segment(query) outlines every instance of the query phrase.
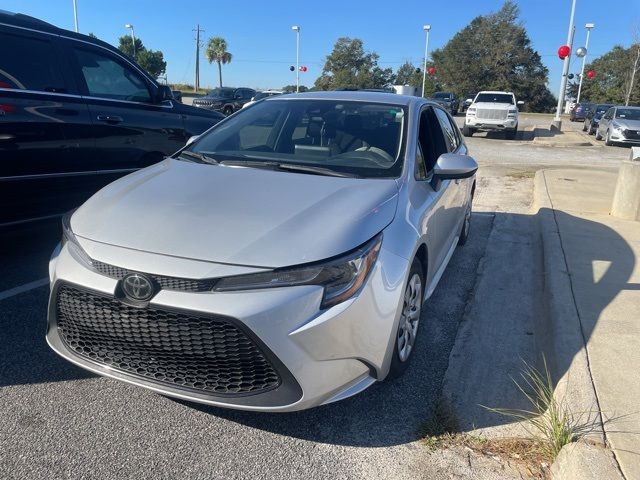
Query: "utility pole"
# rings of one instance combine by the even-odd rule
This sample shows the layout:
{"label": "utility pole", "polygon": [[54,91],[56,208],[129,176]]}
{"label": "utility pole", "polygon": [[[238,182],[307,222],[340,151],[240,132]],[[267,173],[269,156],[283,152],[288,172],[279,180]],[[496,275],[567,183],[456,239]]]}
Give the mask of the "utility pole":
{"label": "utility pole", "polygon": [[195,29],[192,30],[196,32],[196,47],[195,70],[195,77],[194,88],[196,92],[198,92],[199,86],[199,69],[200,45],[201,47],[200,40],[200,33],[205,31],[200,28],[198,23]]}
{"label": "utility pole", "polygon": [[426,74],[427,66],[428,49],[429,39],[429,34],[431,29],[431,25],[425,25],[424,24],[423,29],[426,33],[425,49],[425,53],[423,66],[423,70],[422,93],[422,97],[424,97],[425,93]]}
{"label": "utility pole", "polygon": [[292,30],[296,32],[296,93],[300,92],[299,91],[299,79],[300,67],[299,63],[300,45],[300,26],[292,26]]}
{"label": "utility pole", "polygon": [[[561,130],[562,122],[560,117],[564,102],[571,59],[572,51],[571,51],[564,60],[563,71],[561,79],[560,91],[559,91],[557,108],[555,117],[552,123],[552,128],[559,130]],[[572,5],[569,26],[567,44],[572,49],[575,29],[574,25],[574,21],[576,6],[576,0],[572,0]]]}
{"label": "utility pole", "polygon": [[75,27],[75,32],[77,33],[79,32],[78,23],[77,7],[77,3],[76,0],[73,0],[74,21]]}
{"label": "utility pole", "polygon": [[586,62],[586,58],[588,53],[588,49],[591,29],[595,27],[595,23],[588,23],[584,26],[587,30],[587,34],[586,38],[585,47],[584,47],[587,52],[583,57],[581,70],[579,86],[577,95],[576,104],[580,103],[581,92],[582,88],[584,73]]}

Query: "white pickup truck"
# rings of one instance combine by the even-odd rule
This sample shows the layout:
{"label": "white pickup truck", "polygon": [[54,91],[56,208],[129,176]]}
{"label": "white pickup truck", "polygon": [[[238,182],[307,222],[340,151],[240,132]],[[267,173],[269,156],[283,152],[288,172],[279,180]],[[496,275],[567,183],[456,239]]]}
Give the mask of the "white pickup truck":
{"label": "white pickup truck", "polygon": [[477,94],[472,103],[467,109],[463,133],[464,137],[470,137],[477,131],[504,131],[506,138],[512,140],[516,137],[518,126],[518,105],[522,105],[525,102],[516,102],[515,96],[512,92],[494,91],[482,91]]}

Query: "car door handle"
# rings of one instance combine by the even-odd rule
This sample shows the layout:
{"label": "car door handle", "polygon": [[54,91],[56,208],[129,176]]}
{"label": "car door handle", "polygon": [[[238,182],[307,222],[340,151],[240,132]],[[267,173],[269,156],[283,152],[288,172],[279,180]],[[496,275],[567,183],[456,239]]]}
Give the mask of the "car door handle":
{"label": "car door handle", "polygon": [[102,122],[114,124],[123,122],[124,121],[122,117],[118,116],[106,115],[97,115],[97,120]]}

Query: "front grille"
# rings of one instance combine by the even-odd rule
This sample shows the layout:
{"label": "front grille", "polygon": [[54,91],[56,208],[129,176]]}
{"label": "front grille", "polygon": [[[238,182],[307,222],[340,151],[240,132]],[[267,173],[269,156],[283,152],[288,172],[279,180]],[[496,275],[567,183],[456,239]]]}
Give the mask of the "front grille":
{"label": "front grille", "polygon": [[478,119],[495,120],[507,120],[508,111],[504,109],[496,109],[478,108],[476,112],[476,116]]}
{"label": "front grille", "polygon": [[73,352],[92,361],[150,381],[214,395],[233,396],[261,393],[275,389],[281,384],[280,376],[255,342],[229,319],[217,316],[207,316],[194,312],[167,310],[156,307],[137,308],[124,305],[112,297],[83,290],[63,284],[56,293],[56,311],[58,331],[64,344]]}
{"label": "front grille", "polygon": [[640,131],[634,130],[625,129],[623,132],[625,138],[630,139],[640,139]]}
{"label": "front grille", "polygon": [[[148,274],[162,289],[192,292],[204,292],[211,291],[215,283],[215,279],[203,279],[201,280]],[[142,273],[116,266],[93,260],[92,264],[96,271],[106,276],[120,280],[129,273]]]}

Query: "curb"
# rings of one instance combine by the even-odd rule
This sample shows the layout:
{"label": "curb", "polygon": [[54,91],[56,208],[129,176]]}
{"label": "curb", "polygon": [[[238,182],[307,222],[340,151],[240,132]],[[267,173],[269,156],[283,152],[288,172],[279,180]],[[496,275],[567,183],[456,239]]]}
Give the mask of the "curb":
{"label": "curb", "polygon": [[557,383],[555,393],[557,400],[573,412],[585,412],[581,420],[588,423],[592,427],[586,438],[589,442],[599,445],[590,449],[588,455],[590,459],[596,458],[603,468],[607,468],[605,476],[601,474],[588,476],[589,469],[579,468],[585,464],[580,456],[585,452],[581,447],[576,448],[576,444],[570,444],[564,447],[552,467],[552,478],[568,480],[599,480],[605,478],[614,480],[623,478],[616,463],[610,461],[611,452],[601,447],[607,445],[596,392],[591,376],[589,360],[581,325],[573,294],[573,290],[552,201],[548,192],[545,170],[538,170],[535,175],[532,211],[536,216],[542,243],[543,267],[543,307],[546,313],[541,320],[540,331],[542,336],[541,351],[545,354],[552,377]]}
{"label": "curb", "polygon": [[[592,143],[590,139],[580,140],[576,139],[575,141],[565,142],[553,141],[554,137],[544,136],[539,135],[539,131],[548,131],[547,129],[538,127],[534,127],[533,130],[534,134],[533,143],[538,146],[542,146],[563,148],[582,147],[586,147],[597,146],[597,144]],[[580,135],[580,132],[574,132],[577,133]],[[574,133],[573,131],[569,133]]]}

